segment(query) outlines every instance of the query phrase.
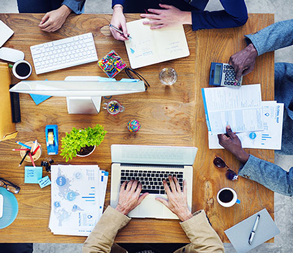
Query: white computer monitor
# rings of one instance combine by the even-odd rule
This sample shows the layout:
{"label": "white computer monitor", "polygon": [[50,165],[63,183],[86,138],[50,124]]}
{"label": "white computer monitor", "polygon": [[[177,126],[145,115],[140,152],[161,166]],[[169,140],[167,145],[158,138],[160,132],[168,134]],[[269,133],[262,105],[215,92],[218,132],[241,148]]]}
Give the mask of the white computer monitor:
{"label": "white computer monitor", "polygon": [[65,81],[21,81],[9,90],[13,92],[54,96],[62,96],[67,98],[67,105],[68,113],[73,114],[95,114],[99,113],[101,105],[101,96],[109,96],[142,92],[146,91],[145,90],[144,82],[140,80],[128,79],[123,79],[119,81],[112,79],[103,78],[96,76],[70,76],[65,79]]}

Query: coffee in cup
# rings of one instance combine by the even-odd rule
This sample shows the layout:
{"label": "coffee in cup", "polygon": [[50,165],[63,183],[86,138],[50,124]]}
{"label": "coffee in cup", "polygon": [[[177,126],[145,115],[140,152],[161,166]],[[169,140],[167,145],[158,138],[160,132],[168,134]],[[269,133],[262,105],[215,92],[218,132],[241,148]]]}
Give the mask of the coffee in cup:
{"label": "coffee in cup", "polygon": [[31,67],[30,63],[24,60],[19,60],[21,61],[17,61],[13,66],[12,71],[15,77],[22,80],[27,78],[31,75],[32,71],[32,67]]}
{"label": "coffee in cup", "polygon": [[224,207],[230,207],[234,205],[236,203],[240,204],[240,200],[237,199],[237,194],[233,189],[229,188],[223,188],[218,192],[217,197],[217,199],[218,203]]}

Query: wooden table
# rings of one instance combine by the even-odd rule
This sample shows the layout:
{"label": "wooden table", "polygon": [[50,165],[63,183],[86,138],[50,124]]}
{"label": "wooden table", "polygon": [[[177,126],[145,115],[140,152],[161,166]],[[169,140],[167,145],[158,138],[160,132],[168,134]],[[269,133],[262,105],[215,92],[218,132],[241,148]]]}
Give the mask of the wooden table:
{"label": "wooden table", "polygon": [[[246,46],[243,35],[255,32],[273,23],[275,17],[271,14],[250,14],[247,24],[241,28],[229,29],[192,31],[190,26],[184,26],[190,51],[189,57],[142,68],[138,70],[149,82],[151,87],[147,92],[129,95],[115,96],[127,109],[117,116],[109,115],[103,108],[98,115],[68,115],[65,98],[54,97],[36,106],[28,94],[20,94],[21,115],[22,121],[16,125],[18,132],[17,140],[24,142],[37,139],[42,144],[43,154],[37,165],[44,159],[48,157],[45,145],[45,126],[49,124],[57,124],[59,128],[59,140],[74,127],[81,128],[102,124],[108,132],[104,141],[89,158],[73,158],[70,164],[98,164],[101,168],[110,172],[111,161],[110,156],[110,144],[130,144],[196,146],[198,151],[194,165],[193,201],[192,210],[204,209],[216,231],[224,242],[229,242],[223,231],[264,208],[274,217],[274,197],[273,192],[254,182],[240,177],[236,183],[226,179],[224,173],[214,168],[212,161],[215,155],[220,155],[232,169],[238,170],[239,164],[231,154],[224,150],[208,150],[207,130],[201,93],[201,88],[208,87],[210,62],[228,62],[230,56]],[[86,237],[54,236],[48,228],[50,209],[50,186],[40,190],[38,185],[24,184],[24,166],[18,167],[20,160],[19,153],[10,150],[19,146],[12,141],[0,142],[0,176],[21,186],[20,194],[16,195],[19,205],[19,212],[15,221],[7,228],[0,230],[0,242],[82,243]],[[42,16],[41,14],[1,14],[0,18],[16,32],[5,46],[21,50],[25,53],[25,59],[32,63],[29,46],[88,32],[93,32],[99,59],[113,49],[129,64],[124,44],[112,38],[107,27],[111,19],[111,15],[71,15],[61,30],[54,33],[41,32],[37,26]],[[176,220],[134,219],[117,235],[116,242],[159,242],[188,243],[188,239]],[[262,83],[262,100],[274,100],[274,53],[267,53],[257,59],[255,70],[243,79],[244,84]],[[33,72],[29,80],[61,80],[70,75],[93,75],[106,76],[95,62],[38,76]],[[226,210],[216,202],[216,194],[222,187],[233,187],[237,192],[242,203]],[[166,87],[160,83],[158,76],[163,67],[172,67],[178,72],[178,82],[171,87]],[[127,132],[126,125],[130,119],[137,119],[142,125],[141,130],[135,134]],[[274,152],[262,150],[247,150],[252,154],[272,162],[274,161]],[[52,157],[56,163],[65,164],[65,160],[58,155]],[[109,205],[110,177],[109,179],[105,207]],[[127,15],[128,21],[138,19],[139,15]],[[118,78],[127,77],[123,72]],[[48,175],[44,169],[43,176]]]}

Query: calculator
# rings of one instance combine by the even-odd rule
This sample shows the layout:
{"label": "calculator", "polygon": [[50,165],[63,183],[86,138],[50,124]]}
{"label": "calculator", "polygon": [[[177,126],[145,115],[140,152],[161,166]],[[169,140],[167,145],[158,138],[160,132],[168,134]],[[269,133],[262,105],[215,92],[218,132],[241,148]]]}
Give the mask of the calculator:
{"label": "calculator", "polygon": [[240,87],[242,83],[242,76],[239,81],[235,81],[235,76],[236,74],[233,67],[230,65],[226,63],[218,63],[212,62],[211,65],[210,72],[209,85],[217,86],[236,87]]}

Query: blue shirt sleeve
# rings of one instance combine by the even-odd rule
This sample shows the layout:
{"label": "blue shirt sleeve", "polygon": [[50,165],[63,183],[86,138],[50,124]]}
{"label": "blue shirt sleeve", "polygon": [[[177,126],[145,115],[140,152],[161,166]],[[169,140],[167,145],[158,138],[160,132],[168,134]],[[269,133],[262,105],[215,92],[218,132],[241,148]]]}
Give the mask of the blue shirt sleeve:
{"label": "blue shirt sleeve", "polygon": [[292,196],[293,194],[292,190],[293,184],[293,166],[288,172],[284,170],[280,167],[274,164],[250,155],[248,161],[239,170],[239,175],[243,177],[257,182],[261,184],[267,188],[275,192],[288,196]]}
{"label": "blue shirt sleeve", "polygon": [[290,20],[282,21],[273,24],[261,30],[254,34],[247,35],[245,36],[248,42],[252,42],[256,49],[259,55],[269,52],[292,45],[293,45],[293,19]]}
{"label": "blue shirt sleeve", "polygon": [[192,11],[192,29],[195,30],[204,29],[223,28],[227,28],[236,27],[244,25],[247,21],[248,17],[247,10],[244,0],[220,0],[224,10],[220,11],[215,11],[211,12],[207,11]]}
{"label": "blue shirt sleeve", "polygon": [[66,5],[68,7],[76,14],[80,14],[84,12],[84,8],[85,0],[64,0],[62,4],[62,5]]}
{"label": "blue shirt sleeve", "polygon": [[120,4],[123,6],[124,6],[125,0],[112,0],[112,8],[115,6],[113,5]]}

